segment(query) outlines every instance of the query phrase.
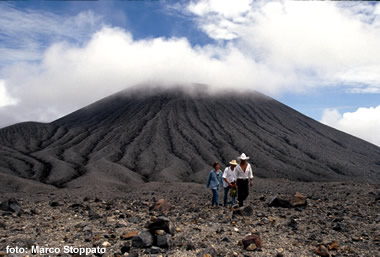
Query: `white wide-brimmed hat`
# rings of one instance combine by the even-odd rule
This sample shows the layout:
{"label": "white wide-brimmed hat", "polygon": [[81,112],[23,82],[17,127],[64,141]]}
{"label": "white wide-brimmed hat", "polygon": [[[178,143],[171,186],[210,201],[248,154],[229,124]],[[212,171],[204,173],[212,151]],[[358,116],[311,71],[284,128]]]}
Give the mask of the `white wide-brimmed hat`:
{"label": "white wide-brimmed hat", "polygon": [[246,156],[245,153],[242,153],[238,158],[238,159],[243,160],[247,160],[251,157]]}

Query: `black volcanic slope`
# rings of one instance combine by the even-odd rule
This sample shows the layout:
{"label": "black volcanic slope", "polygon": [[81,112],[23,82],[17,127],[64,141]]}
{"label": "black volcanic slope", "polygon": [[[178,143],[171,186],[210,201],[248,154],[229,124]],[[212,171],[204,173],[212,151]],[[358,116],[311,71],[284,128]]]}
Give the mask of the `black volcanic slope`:
{"label": "black volcanic slope", "polygon": [[0,187],[18,190],[27,187],[78,187],[86,185],[130,185],[150,181],[189,181],[204,182],[210,169],[210,163],[216,160],[224,164],[244,152],[251,157],[256,176],[307,181],[354,181],[376,183],[380,182],[380,148],[364,141],[321,124],[268,97],[258,93],[242,95],[197,96],[186,94],[178,90],[156,92],[147,94],[122,92],[108,97],[49,124],[27,122],[0,129]]}

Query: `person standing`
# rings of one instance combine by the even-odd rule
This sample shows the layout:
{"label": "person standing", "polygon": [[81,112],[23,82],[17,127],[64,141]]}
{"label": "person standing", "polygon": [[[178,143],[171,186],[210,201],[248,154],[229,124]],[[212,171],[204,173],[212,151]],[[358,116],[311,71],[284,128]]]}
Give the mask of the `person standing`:
{"label": "person standing", "polygon": [[214,169],[210,171],[207,182],[206,184],[207,188],[211,188],[212,192],[212,206],[218,206],[219,204],[219,191],[218,193],[219,186],[222,182],[222,173],[220,169],[220,166],[218,162],[214,162],[213,167]]}
{"label": "person standing", "polygon": [[249,184],[252,188],[253,184],[253,173],[251,165],[246,161],[250,158],[243,153],[237,158],[240,160],[240,164],[235,169],[237,181],[238,197],[239,207],[243,206],[244,199],[245,200],[246,200],[249,194]]}
{"label": "person standing", "polygon": [[[236,161],[237,160],[231,160],[233,161],[229,162],[230,166],[226,167],[223,173],[223,177],[224,197],[224,207],[227,207],[228,194],[230,189],[235,189],[236,187],[236,176],[234,171],[236,166],[238,165]],[[233,196],[231,202],[232,205],[234,205],[236,200],[236,196]]]}

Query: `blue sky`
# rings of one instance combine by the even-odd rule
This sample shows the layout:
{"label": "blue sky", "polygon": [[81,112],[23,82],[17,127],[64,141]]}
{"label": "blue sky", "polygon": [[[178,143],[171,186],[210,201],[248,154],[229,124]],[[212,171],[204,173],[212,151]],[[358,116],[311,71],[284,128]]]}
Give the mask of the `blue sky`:
{"label": "blue sky", "polygon": [[0,92],[0,127],[27,120],[48,122],[112,93],[140,83],[158,83],[167,85],[200,83],[209,84],[214,91],[221,91],[226,89],[257,90],[269,95],[300,112],[328,125],[355,135],[380,146],[380,137],[376,135],[380,128],[380,53],[376,50],[380,44],[380,9],[377,3],[353,2],[264,1],[239,0],[235,1],[211,0],[177,1],[148,0],[142,1],[26,1],[0,1]]}

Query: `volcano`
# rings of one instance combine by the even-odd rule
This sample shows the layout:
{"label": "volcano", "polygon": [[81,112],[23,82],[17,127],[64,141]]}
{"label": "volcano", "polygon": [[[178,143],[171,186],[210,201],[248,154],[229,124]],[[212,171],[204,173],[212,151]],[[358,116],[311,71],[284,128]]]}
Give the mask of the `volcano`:
{"label": "volcano", "polygon": [[137,185],[148,181],[191,182],[204,183],[213,161],[219,161],[223,166],[243,152],[251,157],[249,161],[253,166],[255,176],[263,178],[279,178],[297,181],[348,181],[376,183],[380,182],[380,148],[367,142],[324,125],[307,117],[271,98],[257,92],[241,94],[224,94],[212,95],[200,92],[189,93],[179,89],[164,90],[130,90],[117,93],[50,123],[29,122],[16,124],[0,130],[0,186],[5,190],[19,190],[27,188],[44,187],[50,188],[77,187],[99,185]]}

